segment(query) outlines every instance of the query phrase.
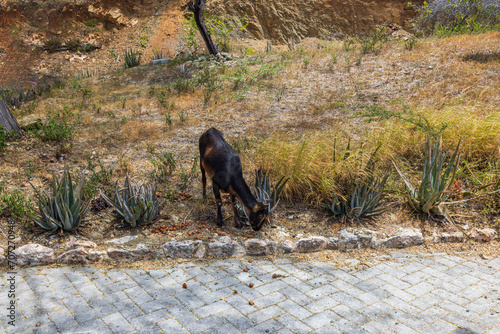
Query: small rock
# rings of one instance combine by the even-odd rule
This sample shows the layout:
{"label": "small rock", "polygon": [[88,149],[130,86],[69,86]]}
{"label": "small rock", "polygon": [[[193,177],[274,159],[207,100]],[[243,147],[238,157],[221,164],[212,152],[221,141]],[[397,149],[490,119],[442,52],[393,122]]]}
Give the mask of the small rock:
{"label": "small rock", "polygon": [[280,244],[279,249],[280,253],[285,253],[285,254],[294,252],[293,251],[294,245],[292,241],[290,240],[286,240],[281,243]]}
{"label": "small rock", "polygon": [[438,240],[434,242],[451,243],[458,242],[462,242],[464,241],[464,237],[463,233],[459,232],[454,232],[450,233],[443,233],[440,235],[436,235],[437,238],[433,238],[435,241],[436,239]]}
{"label": "small rock", "polygon": [[346,229],[342,229],[344,230],[339,231],[340,241],[339,239],[338,249],[342,250],[351,249],[355,249],[359,248],[359,241],[357,236]]}
{"label": "small rock", "polygon": [[190,240],[186,240],[184,241],[173,241],[165,243],[162,247],[165,256],[169,258],[191,258],[195,257],[195,256],[199,258],[203,257],[205,252],[205,248],[202,244],[201,240],[194,241]]}
{"label": "small rock", "polygon": [[125,237],[113,239],[105,242],[106,243],[123,244],[124,244],[133,240],[137,238],[137,236],[123,236]]}
{"label": "small rock", "polygon": [[81,247],[88,248],[95,248],[97,247],[96,243],[92,242],[93,241],[80,240],[72,236],[71,236],[69,240],[65,245],[67,250]]}
{"label": "small rock", "polygon": [[496,231],[494,229],[490,228],[486,228],[482,229],[478,229],[473,231],[469,233],[469,237],[476,241],[477,242],[489,242],[495,239],[496,239],[497,235]]}
{"label": "small rock", "polygon": [[307,253],[320,251],[325,249],[326,248],[327,240],[326,238],[318,236],[314,236],[309,238],[301,239],[296,243],[294,248],[294,252],[303,253]]}
{"label": "small rock", "polygon": [[277,232],[276,236],[279,238],[285,238],[290,237],[290,234],[288,232],[282,231],[278,231],[280,232]]}
{"label": "small rock", "polygon": [[376,248],[380,247],[385,248],[404,248],[424,243],[424,239],[421,232],[417,230],[413,229],[402,229],[399,235],[398,235],[377,241],[375,246]]}
{"label": "small rock", "polygon": [[45,247],[38,244],[27,244],[13,251],[16,258],[16,264],[19,266],[25,266],[29,265],[33,266],[50,264],[54,262],[54,250],[51,248]]}
{"label": "small rock", "polygon": [[0,266],[3,266],[6,260],[6,256],[5,258],[4,253],[5,252],[3,248],[0,248]]}
{"label": "small rock", "polygon": [[338,250],[339,248],[339,238],[333,237],[335,238],[330,238],[327,243],[326,249],[333,250]]}
{"label": "small rock", "polygon": [[298,234],[294,236],[294,238],[298,238],[299,239],[303,237],[303,234]]}
{"label": "small rock", "polygon": [[236,246],[238,243],[233,241],[228,237],[221,237],[219,240],[208,244],[208,252],[209,256],[216,257],[228,257],[232,256]]}
{"label": "small rock", "polygon": [[266,255],[271,255],[276,254],[277,250],[277,244],[275,241],[255,239],[249,239],[244,243],[247,255],[255,256]]}
{"label": "small rock", "polygon": [[107,253],[110,258],[117,260],[126,262],[146,260],[150,260],[156,257],[156,251],[147,249],[143,244],[138,244],[136,249],[132,250],[127,250],[111,248],[108,248]]}
{"label": "small rock", "polygon": [[167,59],[156,59],[151,61],[151,64],[155,65],[162,64],[166,64],[172,60],[169,58],[165,58]]}
{"label": "small rock", "polygon": [[101,261],[103,257],[101,252],[88,252],[82,247],[70,250],[60,255],[57,259],[57,263],[68,264],[87,264],[96,263]]}

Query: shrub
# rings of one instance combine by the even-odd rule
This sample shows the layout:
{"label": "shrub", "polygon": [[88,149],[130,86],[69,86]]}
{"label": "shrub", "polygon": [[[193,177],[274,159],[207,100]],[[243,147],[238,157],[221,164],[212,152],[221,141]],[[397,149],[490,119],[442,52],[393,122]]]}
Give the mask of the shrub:
{"label": "shrub", "polygon": [[437,33],[440,35],[448,35],[456,33],[461,33],[480,32],[489,29],[496,29],[500,28],[500,5],[497,0],[430,0],[417,9],[419,16],[417,22],[422,29]]}
{"label": "shrub", "polygon": [[37,138],[45,142],[53,141],[54,142],[58,142],[69,141],[73,140],[76,134],[75,126],[78,121],[78,117],[74,124],[69,122],[68,118],[69,118],[73,115],[71,113],[67,114],[52,114],[48,111],[49,117],[48,122],[40,125],[38,129],[31,130],[31,133]]}
{"label": "shrub", "polygon": [[123,187],[118,188],[118,183],[116,181],[114,197],[112,200],[102,192],[102,197],[113,206],[115,211],[112,214],[113,217],[124,221],[132,227],[136,227],[138,225],[150,223],[158,217],[162,202],[156,197],[156,182],[153,186],[137,185],[131,182],[127,175]]}
{"label": "shrub", "polygon": [[97,20],[98,19],[95,18],[91,19],[83,21],[84,25],[86,25],[88,27],[95,27],[97,24]]}
{"label": "shrub", "polygon": [[7,143],[6,141],[8,133],[7,132],[3,126],[0,126],[0,153],[4,150],[7,145]]}
{"label": "shrub", "polygon": [[155,169],[152,174],[154,178],[160,182],[166,181],[168,177],[172,174],[176,167],[176,161],[172,152],[166,152],[168,153],[158,154],[149,158]]}
{"label": "shrub", "polygon": [[[12,190],[2,195],[0,191],[0,197],[8,208],[10,216],[15,217],[19,219],[27,219],[34,211],[31,199],[18,190]],[[0,213],[2,211],[0,206]]]}
{"label": "shrub", "polygon": [[61,42],[57,39],[50,39],[45,42],[44,49],[49,52],[53,52],[61,46]]}
{"label": "shrub", "polygon": [[90,200],[84,200],[82,196],[82,189],[84,184],[85,178],[82,176],[77,184],[73,184],[70,174],[66,169],[61,180],[57,180],[53,174],[52,193],[48,194],[43,191],[39,191],[32,185],[36,193],[38,206],[38,217],[32,217],[33,221],[45,230],[53,232],[59,229],[65,231],[73,231],[77,229],[83,221],[84,217],[89,210]]}

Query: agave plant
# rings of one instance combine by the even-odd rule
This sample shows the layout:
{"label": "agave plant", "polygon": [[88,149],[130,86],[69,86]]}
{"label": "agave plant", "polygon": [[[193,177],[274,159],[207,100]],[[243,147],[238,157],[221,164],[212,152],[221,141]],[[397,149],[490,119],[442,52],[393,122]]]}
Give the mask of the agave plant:
{"label": "agave plant", "polygon": [[[372,219],[385,211],[386,207],[380,206],[380,201],[383,197],[383,192],[389,173],[384,174],[381,178],[375,175],[375,159],[380,146],[378,146],[371,155],[364,168],[359,165],[360,171],[354,176],[350,178],[345,182],[343,187],[345,196],[334,193],[331,205],[323,204],[330,211],[332,215],[355,220]],[[340,159],[344,160],[349,157],[350,145],[349,141],[344,154]],[[338,160],[334,153],[334,161]]]}
{"label": "agave plant", "polygon": [[289,179],[282,177],[275,186],[272,185],[268,176],[265,172],[262,171],[262,168],[256,171],[256,176],[255,183],[253,187],[255,198],[260,202],[268,204],[268,212],[273,212],[276,208],[278,204],[279,200],[279,196],[283,188]]}
{"label": "agave plant", "polygon": [[140,64],[141,56],[140,51],[132,51],[131,49],[127,49],[124,54],[124,59],[125,63],[124,65],[126,69],[138,66]]}
{"label": "agave plant", "polygon": [[383,196],[383,191],[389,174],[387,173],[381,178],[374,177],[371,172],[367,176],[363,176],[353,179],[350,183],[348,194],[345,197],[334,194],[331,205],[323,205],[335,216],[340,216],[355,220],[372,219],[385,211],[387,207],[381,207],[379,203]]}
{"label": "agave plant", "polygon": [[89,209],[90,200],[83,200],[82,193],[82,188],[84,184],[85,178],[81,177],[76,186],[73,184],[70,173],[66,170],[63,175],[61,180],[57,180],[53,174],[52,191],[52,195],[38,190],[32,185],[36,193],[39,217],[32,217],[33,221],[44,229],[52,232],[60,229],[64,231],[73,231],[77,229],[83,221],[83,218]]}
{"label": "agave plant", "polygon": [[127,175],[123,187],[118,188],[118,180],[115,185],[114,199],[110,199],[106,194],[101,193],[104,199],[113,206],[115,210],[112,214],[113,217],[124,220],[128,224],[133,227],[143,224],[151,222],[157,218],[161,209],[162,203],[156,196],[156,182],[152,185],[138,185],[131,182]]}
{"label": "agave plant", "polygon": [[425,158],[424,167],[422,175],[422,180],[418,189],[411,184],[394,162],[393,163],[398,173],[403,180],[407,188],[409,197],[408,201],[414,210],[423,213],[440,213],[438,205],[446,200],[450,189],[454,181],[458,163],[458,159],[457,155],[460,144],[459,142],[454,152],[450,158],[447,167],[443,171],[443,167],[448,155],[448,149],[443,154],[441,138],[437,139],[433,145],[430,138],[426,138]]}
{"label": "agave plant", "polygon": [[[266,173],[262,171],[262,167],[258,169],[260,170],[256,170],[256,174],[255,183],[253,187],[253,192],[255,197],[258,202],[264,203],[268,205],[268,210],[269,214],[275,211],[279,202],[279,197],[282,190],[288,180],[283,177],[280,179],[276,185],[272,185],[271,181]],[[240,205],[238,205],[239,213],[242,214],[249,220],[249,218],[245,210],[244,211]]]}

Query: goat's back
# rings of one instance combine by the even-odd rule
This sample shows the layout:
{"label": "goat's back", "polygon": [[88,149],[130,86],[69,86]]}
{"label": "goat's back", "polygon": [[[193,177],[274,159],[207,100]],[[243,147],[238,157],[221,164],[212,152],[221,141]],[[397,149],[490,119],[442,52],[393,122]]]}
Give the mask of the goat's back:
{"label": "goat's back", "polygon": [[225,178],[227,183],[226,177],[230,175],[240,175],[242,171],[242,168],[240,160],[238,156],[232,148],[225,140],[221,132],[215,128],[211,128],[201,135],[199,140],[200,160],[204,168],[212,178],[216,174],[226,174]]}

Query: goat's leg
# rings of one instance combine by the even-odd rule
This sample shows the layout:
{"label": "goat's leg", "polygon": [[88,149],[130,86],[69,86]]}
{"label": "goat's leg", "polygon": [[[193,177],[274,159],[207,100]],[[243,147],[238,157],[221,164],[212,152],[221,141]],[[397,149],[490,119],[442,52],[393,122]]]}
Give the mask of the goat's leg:
{"label": "goat's leg", "polygon": [[203,199],[207,198],[206,197],[206,176],[205,169],[204,169],[202,164],[200,160],[200,166],[202,178],[203,193]]}
{"label": "goat's leg", "polygon": [[218,183],[213,182],[213,187],[214,195],[216,200],[217,208],[217,216],[218,226],[221,227],[222,227],[223,223],[222,214],[222,209],[221,211],[222,204],[219,187],[217,184]]}
{"label": "goat's leg", "polygon": [[241,229],[243,225],[242,224],[236,205],[236,200],[235,195],[231,195],[231,200],[234,212],[234,219],[236,227]]}

